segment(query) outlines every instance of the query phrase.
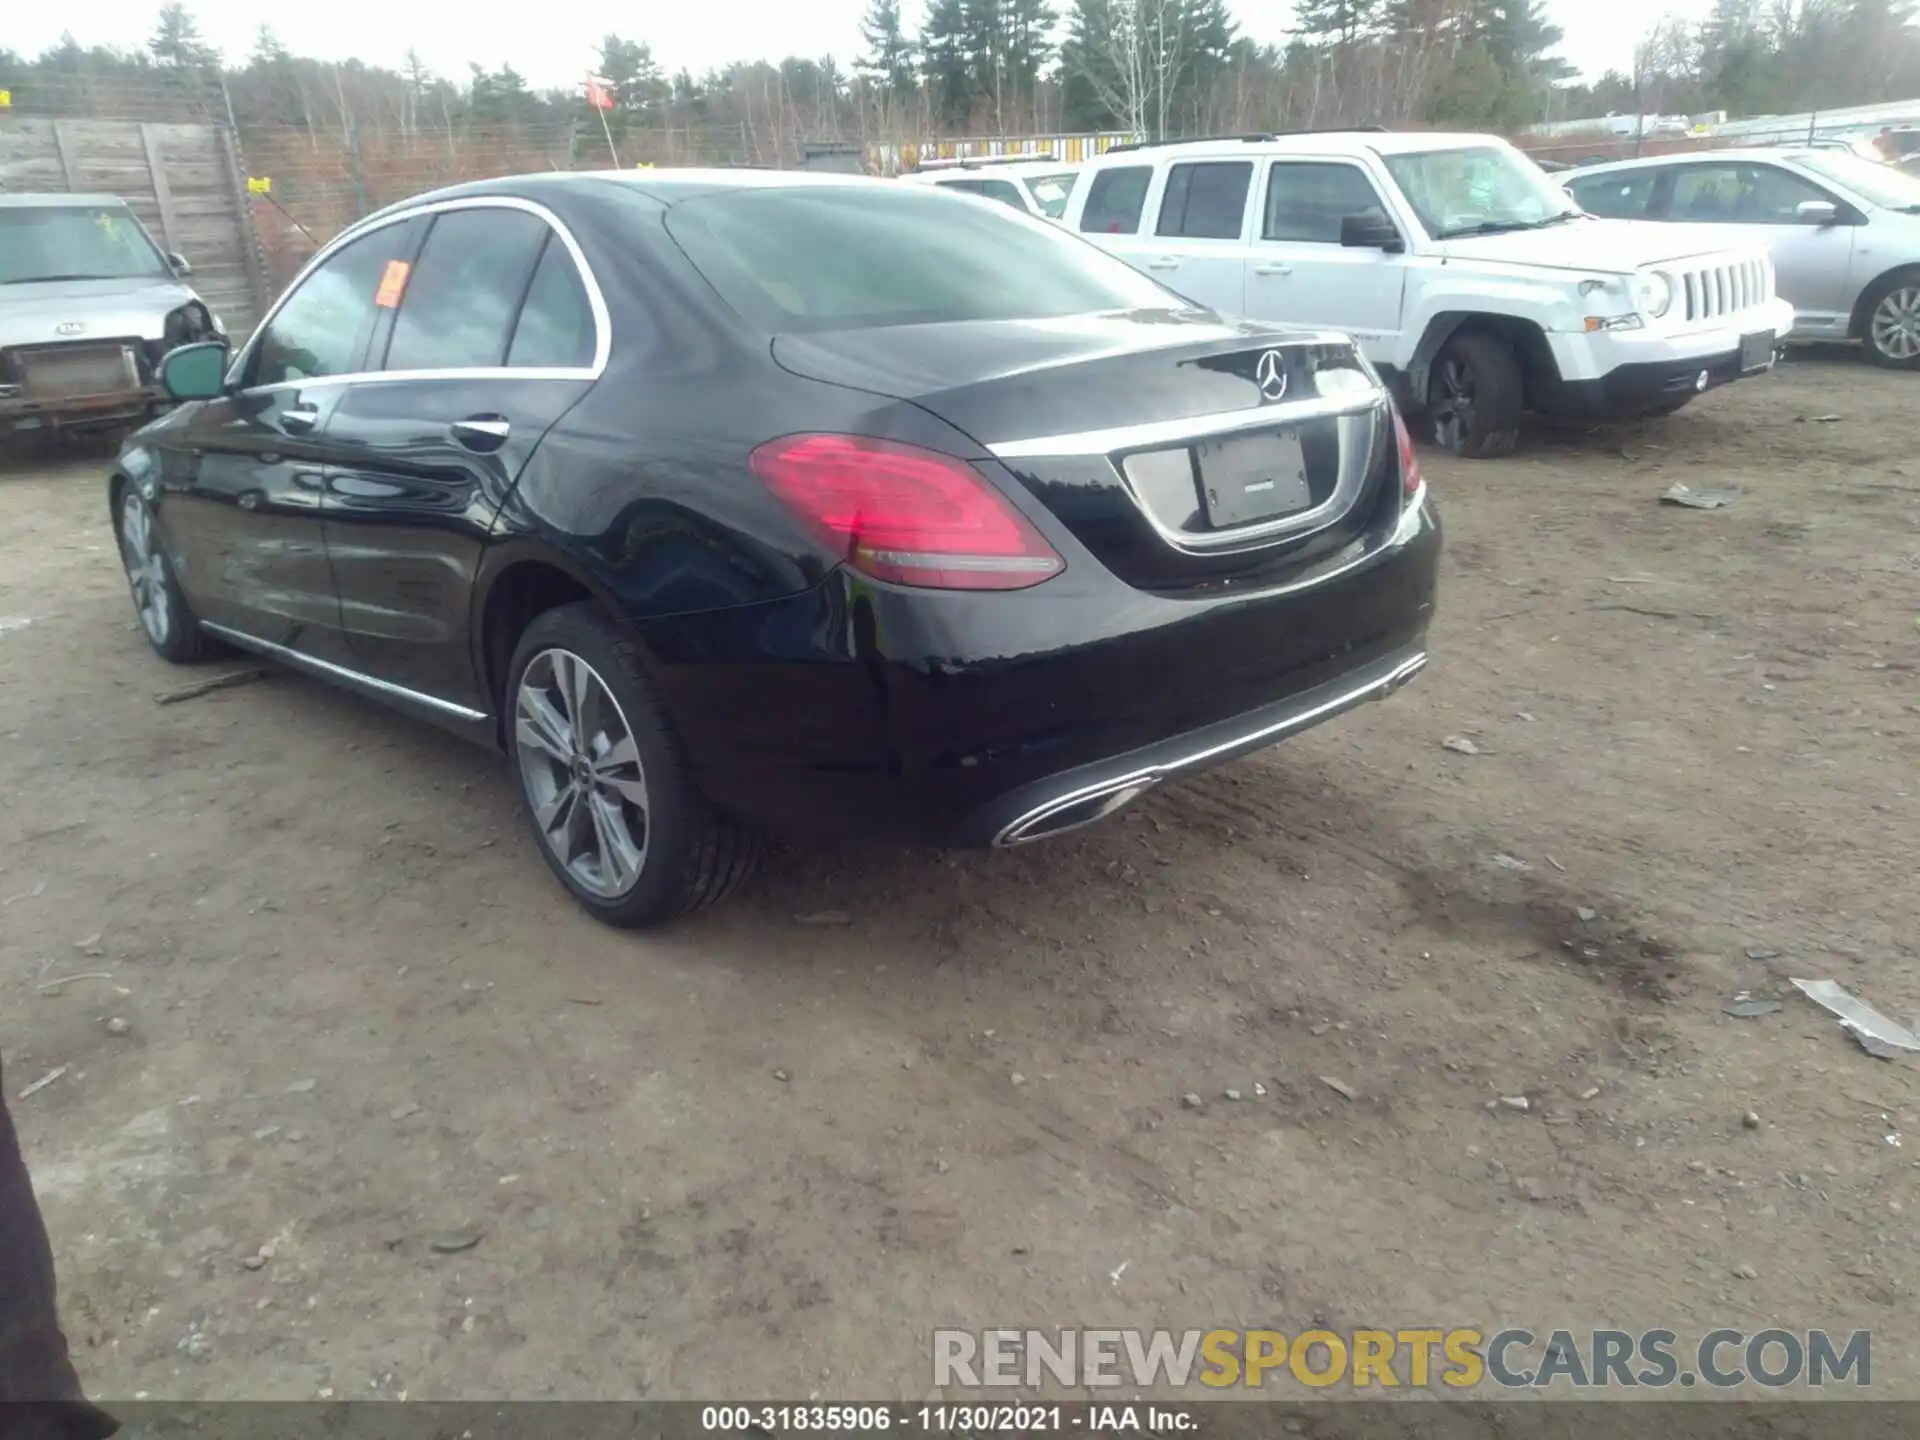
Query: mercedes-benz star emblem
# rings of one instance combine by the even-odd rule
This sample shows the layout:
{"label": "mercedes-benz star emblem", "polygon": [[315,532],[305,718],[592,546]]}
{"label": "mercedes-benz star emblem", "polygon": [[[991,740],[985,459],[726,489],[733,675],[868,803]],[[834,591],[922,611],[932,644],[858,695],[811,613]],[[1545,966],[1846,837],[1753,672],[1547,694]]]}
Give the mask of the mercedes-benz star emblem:
{"label": "mercedes-benz star emblem", "polygon": [[1267,401],[1278,401],[1285,396],[1288,386],[1288,379],[1281,352],[1269,349],[1260,356],[1255,368],[1255,380],[1263,399]]}

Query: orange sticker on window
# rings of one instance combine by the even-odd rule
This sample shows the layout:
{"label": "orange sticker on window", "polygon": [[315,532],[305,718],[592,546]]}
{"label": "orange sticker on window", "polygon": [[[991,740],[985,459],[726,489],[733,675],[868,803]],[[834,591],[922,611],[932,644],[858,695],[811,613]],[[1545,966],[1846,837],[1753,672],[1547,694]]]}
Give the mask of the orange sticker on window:
{"label": "orange sticker on window", "polygon": [[400,302],[410,274],[410,264],[399,260],[390,260],[386,267],[375,300],[376,305],[383,308],[396,308]]}

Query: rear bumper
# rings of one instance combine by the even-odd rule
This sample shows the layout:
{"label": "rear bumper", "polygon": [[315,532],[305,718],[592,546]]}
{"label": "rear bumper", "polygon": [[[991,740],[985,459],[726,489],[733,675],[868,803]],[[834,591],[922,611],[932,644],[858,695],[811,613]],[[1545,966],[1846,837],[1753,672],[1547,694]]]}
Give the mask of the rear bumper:
{"label": "rear bumper", "polygon": [[1018,843],[1098,818],[1165,779],[1204,769],[1279,740],[1401,686],[1423,665],[1441,536],[1430,502],[1408,512],[1393,541],[1320,579],[1281,591],[1201,600],[1165,598],[1122,585],[1106,572],[1074,568],[1035,591],[965,594],[884,587],[840,572],[815,590],[789,600],[646,627],[640,634],[699,783],[714,800],[788,835],[982,845]]}
{"label": "rear bumper", "polygon": [[1383,699],[1411,681],[1429,662],[1423,643],[1416,643],[1320,684],[1252,711],[1120,756],[1069,770],[1029,785],[983,807],[955,837],[958,843],[1006,848],[1054,836],[1107,817],[1163,781],[1201,772],[1275,743],[1369,701]]}

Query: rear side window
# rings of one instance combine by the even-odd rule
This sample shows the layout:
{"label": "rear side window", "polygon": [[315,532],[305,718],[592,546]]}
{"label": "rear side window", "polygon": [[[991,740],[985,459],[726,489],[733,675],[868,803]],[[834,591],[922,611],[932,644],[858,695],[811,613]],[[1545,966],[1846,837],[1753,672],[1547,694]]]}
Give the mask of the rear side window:
{"label": "rear side window", "polygon": [[969,179],[937,182],[941,188],[956,190],[977,195],[1004,203],[1024,212],[1027,208],[1018,189],[1010,182],[1004,180],[971,178]]}
{"label": "rear side window", "polygon": [[587,368],[594,362],[597,336],[590,303],[572,255],[557,235],[549,237],[527,294],[506,359],[512,368]]}
{"label": "rear side window", "polygon": [[405,275],[405,266],[398,258],[415,227],[408,222],[387,225],[338,249],[298,285],[264,328],[247,364],[246,385],[265,386],[350,373],[356,369],[369,338],[376,311],[376,300],[390,272]]}
{"label": "rear side window", "polygon": [[1251,161],[1178,164],[1170,170],[1156,233],[1161,236],[1193,238],[1237,239],[1241,236],[1245,204],[1252,177]]}
{"label": "rear side window", "polygon": [[1153,171],[1150,166],[1128,166],[1100,170],[1091,177],[1087,202],[1080,223],[1080,231],[1088,233],[1137,233]]}
{"label": "rear side window", "polygon": [[1031,177],[1024,181],[1040,210],[1047,218],[1057,220],[1063,216],[1068,206],[1074,176],[1070,172],[1065,174]]}
{"label": "rear side window", "polygon": [[996,179],[981,180],[979,193],[986,197],[1008,205],[1024,212],[1027,208],[1021,193],[1011,181]]}
{"label": "rear side window", "polygon": [[1797,224],[1797,205],[1810,201],[1824,201],[1830,198],[1807,181],[1767,164],[1690,164],[1676,169],[1668,213],[1675,220],[1711,223],[1769,224]]}
{"label": "rear side window", "polygon": [[955,321],[1032,319],[1117,310],[1167,310],[1183,302],[1118,259],[1042,221],[997,206],[957,205],[920,187],[808,186],[745,188],[684,199],[668,208],[665,225],[674,241],[727,304],[763,330],[774,334]]}
{"label": "rear side window", "polygon": [[1572,181],[1567,188],[1581,208],[1592,215],[1608,218],[1636,219],[1645,217],[1661,170],[1649,168],[1627,172],[1602,175]]}
{"label": "rear side window", "polygon": [[1279,162],[1271,168],[1262,236],[1265,240],[1338,244],[1345,216],[1385,213],[1373,185],[1357,167],[1342,163]]}
{"label": "rear side window", "polygon": [[543,219],[520,210],[487,207],[438,214],[411,275],[407,277],[384,366],[388,371],[493,368],[503,365],[515,321],[550,229]]}

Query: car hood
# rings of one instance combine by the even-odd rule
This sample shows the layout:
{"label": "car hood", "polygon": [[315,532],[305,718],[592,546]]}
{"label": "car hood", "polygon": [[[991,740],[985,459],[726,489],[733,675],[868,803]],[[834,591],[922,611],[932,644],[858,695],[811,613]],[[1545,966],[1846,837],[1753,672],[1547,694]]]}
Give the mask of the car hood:
{"label": "car hood", "polygon": [[60,280],[0,286],[0,347],[77,342],[93,339],[163,339],[166,314],[197,297],[191,287],[171,278],[136,277],[106,280]]}
{"label": "car hood", "polygon": [[1752,249],[1736,243],[1718,226],[1585,218],[1542,229],[1475,236],[1462,236],[1440,242],[1441,253],[1453,259],[1605,274],[1630,274],[1643,267]]}

